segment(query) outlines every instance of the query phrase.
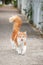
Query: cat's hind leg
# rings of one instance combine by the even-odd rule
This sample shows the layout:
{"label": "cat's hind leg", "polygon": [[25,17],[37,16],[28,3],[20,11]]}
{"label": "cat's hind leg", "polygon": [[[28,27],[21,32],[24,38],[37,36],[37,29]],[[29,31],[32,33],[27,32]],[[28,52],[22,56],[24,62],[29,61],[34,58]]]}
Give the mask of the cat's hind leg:
{"label": "cat's hind leg", "polygon": [[15,43],[11,38],[10,40],[12,48],[13,49],[17,48],[16,47]]}
{"label": "cat's hind leg", "polygon": [[25,54],[26,52],[26,44],[25,42],[22,48],[22,54]]}

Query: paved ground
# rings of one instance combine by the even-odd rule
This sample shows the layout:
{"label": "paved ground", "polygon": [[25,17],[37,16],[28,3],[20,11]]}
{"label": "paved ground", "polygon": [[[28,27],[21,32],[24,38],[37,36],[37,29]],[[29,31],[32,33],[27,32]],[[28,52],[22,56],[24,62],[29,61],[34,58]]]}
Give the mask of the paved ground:
{"label": "paved ground", "polygon": [[[27,22],[23,19],[26,19],[20,14],[18,14],[18,12],[16,10],[12,12],[11,11],[7,12],[9,11],[5,12],[6,11],[2,12],[4,11],[0,12],[0,65],[43,65],[43,40],[40,36],[40,35],[36,30],[35,32],[29,24],[24,24],[25,21],[25,23]],[[10,16],[15,15],[15,14],[19,15],[19,17],[20,15],[23,21],[23,24],[21,28],[21,31],[25,31],[26,30],[28,35],[27,42],[27,50],[25,55],[24,56],[20,55],[18,55],[15,51],[14,49],[13,51],[10,43],[10,39],[9,41],[12,30],[12,28],[13,24],[10,24],[8,20]]]}

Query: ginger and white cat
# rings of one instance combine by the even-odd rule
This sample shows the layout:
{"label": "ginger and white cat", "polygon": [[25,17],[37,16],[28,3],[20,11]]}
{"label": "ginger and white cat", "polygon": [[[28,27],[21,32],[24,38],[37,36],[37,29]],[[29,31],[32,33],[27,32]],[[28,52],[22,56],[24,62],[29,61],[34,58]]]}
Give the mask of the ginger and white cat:
{"label": "ginger and white cat", "polygon": [[20,17],[16,15],[17,16],[13,16],[9,18],[9,22],[12,23],[13,21],[13,30],[11,38],[11,41],[10,39],[12,46],[12,48],[17,49],[15,50],[19,53],[17,54],[24,54],[26,51],[26,34],[27,36],[26,32],[20,32],[20,28],[22,24],[22,21]]}
{"label": "ginger and white cat", "polygon": [[10,41],[11,41],[12,48],[16,50],[18,53],[19,54],[25,54],[26,50],[26,42],[27,36],[26,32],[18,32],[17,38],[16,38],[18,46],[16,45],[15,41],[11,39]]}

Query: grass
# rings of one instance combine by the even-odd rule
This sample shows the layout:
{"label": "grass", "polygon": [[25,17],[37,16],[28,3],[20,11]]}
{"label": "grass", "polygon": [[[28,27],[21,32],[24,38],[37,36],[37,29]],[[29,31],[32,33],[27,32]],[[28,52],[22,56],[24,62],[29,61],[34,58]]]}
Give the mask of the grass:
{"label": "grass", "polygon": [[0,7],[4,5],[2,4],[0,4]]}

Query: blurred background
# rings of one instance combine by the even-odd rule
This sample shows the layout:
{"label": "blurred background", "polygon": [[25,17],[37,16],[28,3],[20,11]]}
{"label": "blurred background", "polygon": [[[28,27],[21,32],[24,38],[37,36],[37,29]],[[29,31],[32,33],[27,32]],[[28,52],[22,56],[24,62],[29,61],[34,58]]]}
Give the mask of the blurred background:
{"label": "blurred background", "polygon": [[[29,65],[27,64],[32,65],[43,65],[43,0],[0,0],[0,65]],[[27,50],[25,55],[24,56],[20,55],[18,55],[15,51],[14,49],[13,51],[10,41],[10,39],[12,32],[13,23],[9,23],[9,19],[11,16],[15,16],[13,15],[17,15],[21,17],[22,21],[22,25],[20,29],[20,31],[26,31],[27,33]]]}

